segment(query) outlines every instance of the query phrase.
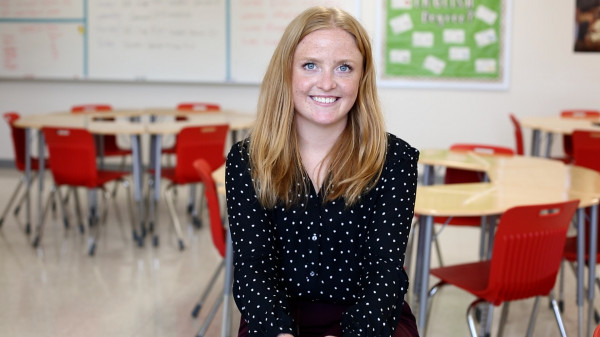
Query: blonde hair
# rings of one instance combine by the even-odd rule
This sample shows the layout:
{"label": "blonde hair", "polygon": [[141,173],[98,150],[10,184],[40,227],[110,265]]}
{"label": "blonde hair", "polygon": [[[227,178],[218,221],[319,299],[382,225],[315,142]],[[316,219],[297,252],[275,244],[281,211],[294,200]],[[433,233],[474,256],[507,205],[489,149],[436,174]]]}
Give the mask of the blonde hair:
{"label": "blonde hair", "polygon": [[254,186],[260,203],[263,207],[272,208],[280,201],[288,207],[305,199],[310,190],[299,152],[294,116],[294,106],[292,94],[292,63],[297,45],[307,35],[319,29],[341,28],[354,36],[357,46],[363,57],[363,72],[354,106],[349,110],[347,126],[328,154],[329,164],[323,187],[323,203],[342,197],[348,206],[357,202],[361,195],[375,184],[379,177],[384,164],[387,139],[383,117],[377,95],[375,73],[370,42],[367,33],[357,20],[342,10],[334,8],[313,7],[304,11],[288,25],[271,59],[261,86],[257,110],[257,120],[250,137],[249,155]]}

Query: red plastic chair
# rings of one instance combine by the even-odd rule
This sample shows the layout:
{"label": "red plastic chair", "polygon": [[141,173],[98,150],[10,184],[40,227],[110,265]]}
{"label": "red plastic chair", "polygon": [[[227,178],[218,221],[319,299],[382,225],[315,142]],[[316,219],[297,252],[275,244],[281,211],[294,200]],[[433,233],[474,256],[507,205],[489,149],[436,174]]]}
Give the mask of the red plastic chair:
{"label": "red plastic chair", "polygon": [[[584,119],[589,118],[596,119],[600,118],[600,111],[596,110],[576,109],[574,110],[563,110],[560,114],[561,118],[569,118]],[[563,146],[564,156],[562,157],[552,158],[555,159],[561,160],[567,164],[573,162],[573,152],[572,135],[563,135]]]}
{"label": "red plastic chair", "polygon": [[[196,102],[188,102],[186,103],[182,103],[178,104],[176,109],[184,113],[194,113],[215,112],[221,110],[220,105],[214,103]],[[175,146],[161,149],[163,154],[175,154]],[[181,115],[176,117],[177,121],[187,120],[187,117]],[[175,138],[175,145],[177,141]]]}
{"label": "red plastic chair", "polygon": [[[213,244],[220,255],[223,259],[213,274],[209,283],[202,293],[202,295],[192,311],[192,316],[196,318],[203,305],[225,265],[227,231],[226,224],[221,216],[222,209],[220,205],[219,199],[215,182],[212,177],[215,168],[204,159],[201,158],[194,161],[193,166],[204,186],[204,193],[208,207],[209,213],[211,235]],[[199,331],[205,331],[210,324],[214,315],[209,316]],[[222,297],[220,296],[213,306],[211,312],[215,312],[222,303]],[[205,335],[202,333],[198,333],[199,336]]]}
{"label": "red plastic chair", "polygon": [[[128,156],[132,154],[132,151],[129,149],[124,149],[118,146],[117,139],[116,135],[102,135],[103,143],[103,149],[104,147],[103,155],[106,157],[117,157]],[[83,105],[76,105],[71,108],[72,113],[99,112],[107,112],[113,110],[111,105],[105,104],[85,104]],[[114,120],[114,118],[110,118],[107,120]]]}
{"label": "red plastic chair", "polygon": [[[450,151],[461,152],[473,152],[483,156],[487,155],[502,156],[513,156],[514,152],[511,148],[499,146],[482,144],[457,143],[450,147]],[[446,168],[444,183],[448,184],[482,182],[486,180],[485,172],[479,171],[475,171],[453,168]],[[455,226],[481,227],[481,217],[466,217],[434,217],[434,223]],[[485,248],[485,231],[482,232],[480,243],[480,256],[483,257]],[[438,253],[438,258],[442,266],[443,262]],[[439,244],[436,239],[436,246],[439,252]]]}
{"label": "red plastic chair", "polygon": [[[105,184],[112,181],[121,181],[127,189],[129,212],[132,228],[134,227],[133,209],[129,185],[125,179],[130,173],[125,171],[98,170],[96,160],[96,150],[93,136],[87,130],[71,128],[43,127],[42,131],[50,154],[51,171],[54,179],[55,189],[61,201],[60,186],[81,187],[94,191],[98,189],[103,190],[104,202],[104,211],[102,216],[106,216],[106,195]],[[95,228],[89,248],[89,254],[94,256],[99,226],[98,220],[99,216],[95,203],[91,202],[89,212],[90,226]],[[34,244],[39,244],[43,231],[43,226],[40,226]]]}
{"label": "red plastic chair", "polygon": [[[430,290],[430,296],[434,295],[441,285],[451,284],[460,288],[477,297],[467,310],[467,319],[471,335],[476,336],[475,326],[471,311],[479,303],[486,302],[497,306],[505,302],[535,297],[534,314],[536,311],[540,296],[550,296],[554,313],[562,335],[565,336],[564,328],[558,305],[551,292],[559,270],[568,228],[579,202],[573,200],[559,203],[513,207],[502,214],[497,229],[491,260],[482,261],[432,269],[431,274],[441,280]],[[508,307],[505,305],[502,312],[498,335],[502,335],[502,330],[505,324]],[[532,331],[535,320],[533,316],[529,326]]]}
{"label": "red plastic chair", "polygon": [[524,141],[522,129],[520,122],[512,112],[509,116],[509,117],[513,125],[515,134],[515,144],[516,152],[514,152],[518,155],[524,155]]}
{"label": "red plastic chair", "polygon": [[[199,126],[183,128],[177,136],[177,141],[175,149],[175,154],[177,159],[174,167],[166,168],[161,170],[161,177],[169,180],[170,182],[165,191],[165,196],[172,222],[175,228],[177,235],[180,250],[184,249],[183,237],[180,222],[178,218],[174,203],[173,192],[174,187],[180,185],[201,183],[202,181],[193,166],[194,161],[201,158],[205,160],[213,171],[225,163],[225,145],[229,127],[226,123],[222,125]],[[158,239],[155,233],[154,241],[156,246]]]}
{"label": "red plastic chair", "polygon": [[[15,166],[22,174],[17,185],[10,198],[8,203],[5,207],[0,220],[0,227],[2,226],[3,222],[17,197],[23,185],[27,180],[25,174],[25,168],[26,134],[25,129],[16,127],[14,124],[21,116],[16,112],[5,112],[3,117],[10,129],[13,146]],[[35,181],[39,167],[39,159],[35,157],[31,157],[31,184]],[[26,199],[26,192],[17,200],[19,200],[13,212],[16,217],[22,204]],[[28,235],[31,230],[31,224],[27,222],[25,230]],[[46,169],[50,168],[48,159],[44,160],[44,168]]]}
{"label": "red plastic chair", "polygon": [[[573,164],[579,166],[585,167],[600,172],[600,132],[596,132],[579,130],[575,130],[572,135],[573,155]],[[577,236],[573,237],[568,237],[566,243],[564,253],[564,259],[569,262],[576,275],[574,264],[577,260]],[[589,256],[588,252],[589,232],[589,213],[586,220],[586,225],[585,241],[586,245],[585,250],[585,256],[586,266]],[[563,301],[562,297],[564,284],[560,283],[560,296],[559,305],[563,308]],[[596,277],[596,284],[600,291],[600,278]],[[596,311],[596,323],[600,322],[600,316]],[[600,251],[596,256],[597,263],[600,263]]]}
{"label": "red plastic chair", "polygon": [[594,337],[600,337],[600,325],[597,325],[594,331],[593,336]]}

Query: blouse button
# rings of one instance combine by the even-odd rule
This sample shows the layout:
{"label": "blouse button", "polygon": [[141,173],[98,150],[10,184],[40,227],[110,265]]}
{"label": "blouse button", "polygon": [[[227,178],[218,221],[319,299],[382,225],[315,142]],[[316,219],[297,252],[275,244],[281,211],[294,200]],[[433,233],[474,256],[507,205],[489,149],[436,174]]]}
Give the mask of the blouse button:
{"label": "blouse button", "polygon": [[312,278],[315,274],[315,272],[313,271],[312,272],[311,270],[310,275]]}
{"label": "blouse button", "polygon": [[314,241],[316,241],[318,238],[316,234],[313,234],[312,239]]}

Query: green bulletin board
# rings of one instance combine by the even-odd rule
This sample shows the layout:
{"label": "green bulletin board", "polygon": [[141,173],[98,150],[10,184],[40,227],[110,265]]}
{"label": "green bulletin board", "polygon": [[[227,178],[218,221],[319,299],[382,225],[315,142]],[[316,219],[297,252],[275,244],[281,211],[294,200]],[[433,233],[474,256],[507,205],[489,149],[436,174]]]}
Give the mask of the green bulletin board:
{"label": "green bulletin board", "polygon": [[507,73],[508,65],[508,29],[509,0],[386,0],[381,28],[383,38],[380,43],[383,47],[381,58],[380,81],[384,83],[413,84],[423,86],[456,86],[506,89],[508,85]]}

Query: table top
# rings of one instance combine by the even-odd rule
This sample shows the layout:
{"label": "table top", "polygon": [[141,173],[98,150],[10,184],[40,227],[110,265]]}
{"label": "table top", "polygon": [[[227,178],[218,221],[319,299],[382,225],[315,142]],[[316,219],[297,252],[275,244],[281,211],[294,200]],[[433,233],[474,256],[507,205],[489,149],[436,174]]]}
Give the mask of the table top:
{"label": "table top", "polygon": [[595,124],[600,122],[600,119],[596,118],[567,118],[559,116],[530,116],[526,117],[520,117],[520,123],[522,127],[540,130],[546,132],[565,134],[572,134],[574,130],[579,130],[600,131],[600,124]]}
{"label": "table top", "polygon": [[[14,123],[16,127],[39,129],[45,126],[56,127],[84,128],[95,134],[177,134],[183,127],[216,124],[229,124],[231,130],[242,130],[251,127],[255,119],[253,115],[240,113],[226,110],[217,112],[210,112],[194,113],[184,112],[174,109],[153,108],[153,109],[136,110],[132,109],[124,110],[116,110],[105,112],[95,112],[73,113],[67,111],[44,114],[29,115],[23,116]],[[170,120],[161,120],[154,122],[142,119],[138,121],[131,121],[130,117],[144,117],[146,116],[187,116],[186,120],[182,121]],[[113,120],[106,120],[108,118]]]}
{"label": "table top", "polygon": [[490,183],[479,183],[418,186],[415,208],[415,213],[423,215],[468,216],[475,216],[499,214],[512,207],[520,205],[558,202],[575,199],[580,199],[580,208],[600,203],[600,173],[590,169],[565,164],[559,161],[536,157],[514,156],[493,156],[476,154],[471,152],[457,152],[446,150],[427,149],[422,151],[419,161],[421,164],[436,165],[482,171],[487,172]]}

